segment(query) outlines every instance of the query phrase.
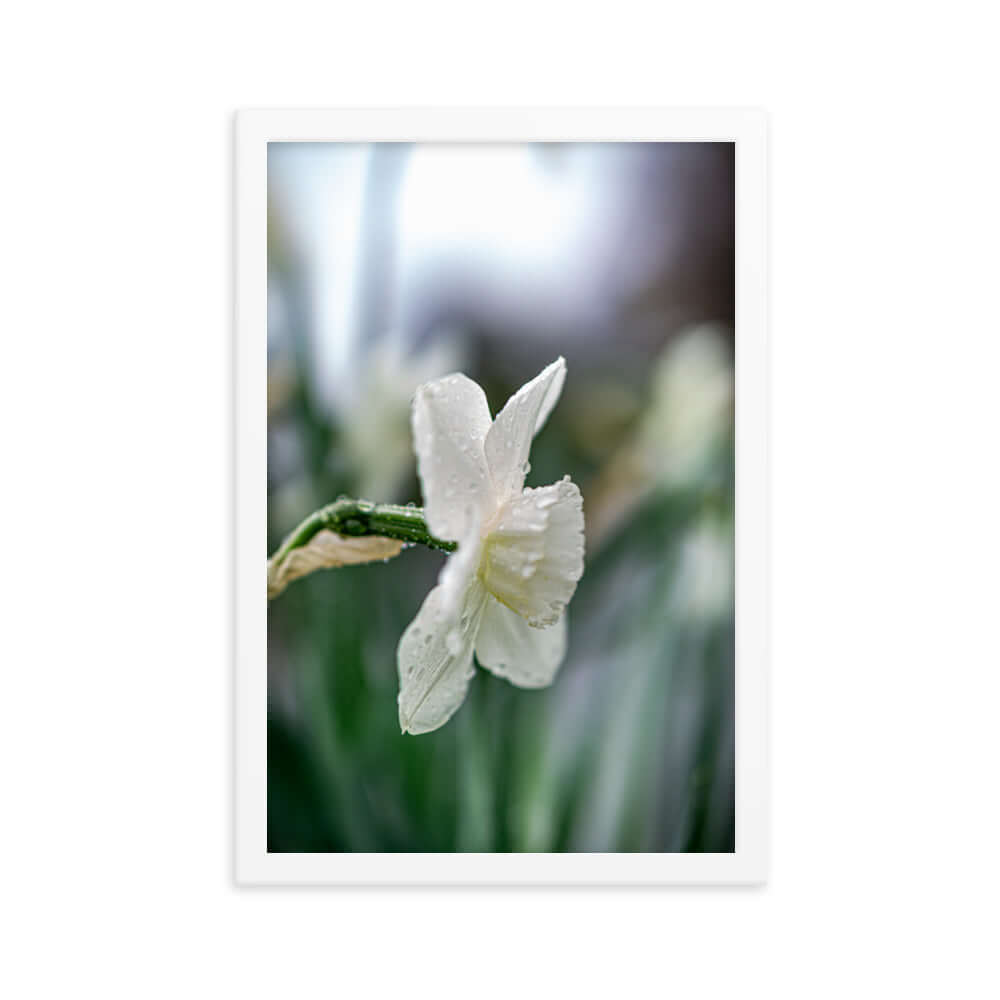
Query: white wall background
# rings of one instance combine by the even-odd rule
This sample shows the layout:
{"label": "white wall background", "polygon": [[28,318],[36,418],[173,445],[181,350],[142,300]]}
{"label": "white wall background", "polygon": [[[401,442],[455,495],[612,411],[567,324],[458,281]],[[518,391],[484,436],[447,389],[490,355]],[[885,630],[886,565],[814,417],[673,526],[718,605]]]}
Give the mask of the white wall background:
{"label": "white wall background", "polygon": [[[12,7],[0,40],[5,152],[0,163],[4,575],[2,771],[2,993],[23,996],[634,996],[995,996],[997,923],[998,496],[998,177],[996,34],[983,3],[918,8],[907,4],[570,4],[176,4],[170,7],[96,2]],[[230,111],[241,106],[456,104],[756,105],[771,111],[773,387],[773,877],[767,889],[736,891],[235,891],[230,884]]]}

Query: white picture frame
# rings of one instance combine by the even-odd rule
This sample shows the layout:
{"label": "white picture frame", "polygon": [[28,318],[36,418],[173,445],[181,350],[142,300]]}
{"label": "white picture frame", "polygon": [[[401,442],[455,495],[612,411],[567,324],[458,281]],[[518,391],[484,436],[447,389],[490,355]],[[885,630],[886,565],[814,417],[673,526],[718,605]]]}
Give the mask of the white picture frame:
{"label": "white picture frame", "polygon": [[[239,885],[518,884],[758,884],[766,881],[768,864],[768,411],[766,115],[758,110],[631,108],[573,109],[420,109],[250,110],[237,112],[235,135],[235,441],[236,445],[235,514],[234,878]],[[264,582],[266,541],[267,143],[285,141],[342,142],[723,141],[736,143],[736,812],[735,851],[731,854],[378,854],[268,854],[266,831],[267,603]]]}

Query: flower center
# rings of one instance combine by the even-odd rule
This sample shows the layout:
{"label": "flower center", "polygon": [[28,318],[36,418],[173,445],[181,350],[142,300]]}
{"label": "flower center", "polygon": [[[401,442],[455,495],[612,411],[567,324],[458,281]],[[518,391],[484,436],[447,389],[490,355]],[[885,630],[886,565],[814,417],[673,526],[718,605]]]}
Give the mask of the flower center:
{"label": "flower center", "polygon": [[488,593],[513,611],[530,620],[537,617],[531,613],[537,603],[536,596],[538,581],[536,577],[543,565],[546,549],[544,520],[526,520],[517,504],[509,502],[501,507],[485,528],[477,574]]}

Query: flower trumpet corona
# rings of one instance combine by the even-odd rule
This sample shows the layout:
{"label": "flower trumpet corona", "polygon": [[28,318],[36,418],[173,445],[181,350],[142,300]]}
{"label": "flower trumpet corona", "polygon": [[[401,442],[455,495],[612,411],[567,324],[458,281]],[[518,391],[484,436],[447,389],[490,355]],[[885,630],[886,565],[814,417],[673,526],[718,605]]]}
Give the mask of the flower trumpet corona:
{"label": "flower trumpet corona", "polygon": [[415,395],[412,414],[413,435],[428,527],[436,537],[457,540],[458,546],[398,644],[399,716],[402,732],[425,733],[441,727],[462,704],[473,672],[473,655],[490,671],[521,687],[543,687],[551,683],[566,651],[566,609],[583,571],[584,521],[580,490],[569,478],[539,489],[524,488],[531,442],[555,405],[565,380],[566,366],[561,357],[515,393],[492,421],[483,389],[464,375],[454,374],[423,384]]}

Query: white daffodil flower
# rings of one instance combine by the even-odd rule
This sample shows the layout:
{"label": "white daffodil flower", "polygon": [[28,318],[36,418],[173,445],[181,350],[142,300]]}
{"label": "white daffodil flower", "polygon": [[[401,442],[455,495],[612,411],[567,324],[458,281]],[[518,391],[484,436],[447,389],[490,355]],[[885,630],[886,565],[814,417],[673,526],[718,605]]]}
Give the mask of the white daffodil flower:
{"label": "white daffodil flower", "polygon": [[581,492],[569,478],[539,489],[524,488],[531,442],[555,405],[565,380],[566,366],[561,357],[513,395],[493,421],[482,388],[461,373],[426,382],[415,394],[412,415],[413,434],[428,527],[436,537],[457,541],[459,546],[398,644],[399,716],[403,732],[426,733],[443,725],[462,704],[473,672],[473,653],[488,670],[521,687],[542,687],[551,683],[566,651],[566,623],[564,611],[583,572],[584,522]]}

